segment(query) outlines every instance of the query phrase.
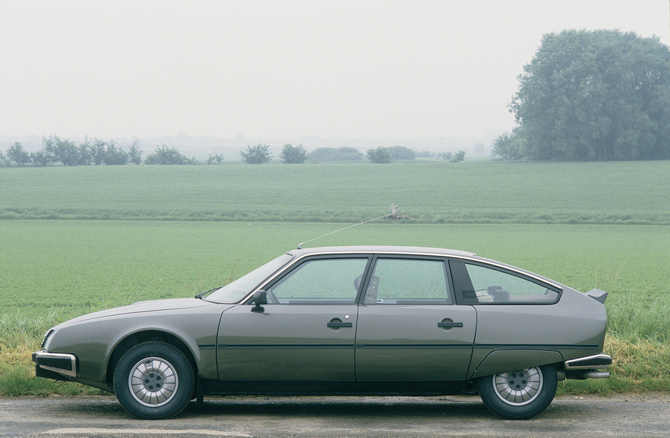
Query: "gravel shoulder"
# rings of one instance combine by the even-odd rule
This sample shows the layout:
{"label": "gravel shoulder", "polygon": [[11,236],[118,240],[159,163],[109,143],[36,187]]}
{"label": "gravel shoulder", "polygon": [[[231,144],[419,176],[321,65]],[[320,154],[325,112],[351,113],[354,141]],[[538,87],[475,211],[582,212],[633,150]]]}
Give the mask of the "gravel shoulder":
{"label": "gravel shoulder", "polygon": [[343,437],[491,436],[512,437],[536,436],[553,437],[592,436],[667,436],[670,425],[670,394],[655,393],[642,395],[586,396],[564,396],[556,398],[547,410],[534,419],[523,421],[501,420],[489,412],[477,396],[415,397],[208,397],[201,408],[192,403],[178,418],[154,421],[137,420],[125,412],[113,396],[55,397],[38,398],[34,397],[0,398],[0,437],[139,437],[223,436],[232,437]]}

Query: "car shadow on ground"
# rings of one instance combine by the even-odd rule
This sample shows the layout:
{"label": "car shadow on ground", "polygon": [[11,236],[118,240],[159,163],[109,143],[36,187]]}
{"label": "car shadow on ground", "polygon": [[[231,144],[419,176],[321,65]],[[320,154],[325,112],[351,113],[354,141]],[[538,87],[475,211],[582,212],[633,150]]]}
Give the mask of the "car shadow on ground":
{"label": "car shadow on ground", "polygon": [[206,398],[202,406],[191,403],[180,416],[187,417],[196,417],[202,415],[217,415],[273,417],[291,417],[348,418],[364,417],[369,418],[384,418],[411,417],[415,419],[443,418],[451,416],[460,417],[464,415],[474,418],[486,418],[492,415],[478,398],[470,397],[463,401],[437,401],[423,402],[406,397],[401,400],[375,399],[365,399],[357,398],[353,400],[343,397],[328,397],[324,398],[314,397],[305,398],[299,397],[284,397],[278,398],[268,397],[216,398]]}
{"label": "car shadow on ground", "polygon": [[[286,420],[297,418],[309,419],[314,418],[334,420],[355,420],[359,419],[378,420],[405,418],[420,422],[434,420],[464,419],[500,421],[500,418],[489,411],[477,396],[439,397],[277,397],[257,396],[241,396],[221,397],[206,397],[202,406],[193,401],[174,420],[196,420],[203,417],[253,417],[261,419]],[[53,413],[64,416],[89,417],[108,420],[137,420],[133,416],[125,411],[114,397],[91,398],[78,398],[59,401],[50,405],[49,410]],[[534,419],[541,420],[559,419],[564,415],[587,414],[589,407],[582,404],[574,406],[568,403],[553,403],[548,409]]]}

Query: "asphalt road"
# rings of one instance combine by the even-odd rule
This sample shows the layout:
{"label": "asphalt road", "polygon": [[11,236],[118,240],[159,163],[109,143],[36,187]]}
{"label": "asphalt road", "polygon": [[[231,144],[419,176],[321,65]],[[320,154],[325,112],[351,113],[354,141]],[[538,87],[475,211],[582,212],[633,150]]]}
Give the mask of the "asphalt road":
{"label": "asphalt road", "polygon": [[488,411],[477,396],[433,397],[266,397],[205,398],[205,405],[198,409],[193,403],[176,419],[151,421],[135,419],[124,411],[113,396],[26,398],[0,398],[0,437],[99,437],[103,438],[170,437],[416,437],[450,436],[548,437],[621,436],[670,437],[670,393],[639,396],[585,397],[566,396],[557,398],[546,411],[534,419],[523,421],[500,420]]}

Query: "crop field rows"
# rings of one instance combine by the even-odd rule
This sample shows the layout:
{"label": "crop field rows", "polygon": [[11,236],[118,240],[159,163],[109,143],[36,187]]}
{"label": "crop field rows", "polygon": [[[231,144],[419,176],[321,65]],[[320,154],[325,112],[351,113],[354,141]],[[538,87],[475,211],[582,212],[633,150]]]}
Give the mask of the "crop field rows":
{"label": "crop field rows", "polygon": [[670,211],[667,200],[670,192],[670,162],[558,163],[507,163],[486,161],[458,163],[429,161],[398,163],[388,165],[346,164],[183,166],[130,166],[22,168],[3,168],[0,174],[0,219],[79,219],[263,221],[356,222],[387,213],[390,204],[399,204],[402,214],[420,223],[557,223],[580,224],[670,224]]}
{"label": "crop field rows", "polygon": [[77,315],[148,299],[191,296],[231,280],[303,242],[359,221],[386,214],[391,203],[400,204],[400,214],[415,218],[398,221],[380,220],[312,241],[308,246],[364,244],[430,246],[465,250],[528,269],[584,291],[594,288],[608,290],[608,343],[605,349],[615,357],[614,378],[604,381],[571,382],[565,388],[573,392],[656,389],[670,389],[670,319],[669,231],[670,162],[577,164],[468,162],[455,164],[428,162],[385,165],[302,165],[150,167],[50,168],[0,168],[0,292],[0,394],[78,393],[78,387],[42,383],[33,377],[29,356],[49,326]]}

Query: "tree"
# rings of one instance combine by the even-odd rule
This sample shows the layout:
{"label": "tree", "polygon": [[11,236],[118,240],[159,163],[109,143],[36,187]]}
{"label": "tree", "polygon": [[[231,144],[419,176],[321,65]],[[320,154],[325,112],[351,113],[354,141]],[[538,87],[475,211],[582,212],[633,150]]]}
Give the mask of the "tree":
{"label": "tree", "polygon": [[86,142],[78,145],[78,158],[77,165],[91,165],[93,161],[94,154],[92,149],[88,142]]}
{"label": "tree", "polygon": [[465,153],[466,152],[461,150],[453,155],[451,159],[449,161],[453,163],[458,162],[464,161]]}
{"label": "tree", "polygon": [[94,144],[90,146],[93,161],[95,165],[102,165],[104,161],[104,158],[106,150],[106,143],[101,140],[95,139]]}
{"label": "tree", "polygon": [[7,158],[18,165],[18,166],[22,166],[30,162],[30,157],[29,153],[24,150],[22,143],[17,141],[13,145],[8,148],[7,153]]}
{"label": "tree", "polygon": [[449,151],[447,152],[443,152],[439,154],[440,157],[452,163],[463,161],[465,156],[465,151],[460,151],[456,153],[453,153]]}
{"label": "tree", "polygon": [[128,160],[128,153],[119,147],[117,147],[114,141],[110,141],[106,146],[103,156],[103,160],[106,165],[123,165],[127,164]]}
{"label": "tree", "polygon": [[207,164],[210,165],[214,164],[215,160],[217,164],[221,164],[222,161],[224,157],[223,154],[209,154],[209,156],[207,160]]}
{"label": "tree", "polygon": [[129,148],[128,156],[128,160],[132,163],[136,165],[138,165],[142,163],[142,155],[144,151],[140,150],[137,141],[135,141]]}
{"label": "tree", "polygon": [[280,155],[280,159],[287,164],[301,164],[305,162],[307,158],[307,152],[301,144],[295,147],[290,144],[285,144]]}
{"label": "tree", "polygon": [[70,141],[69,139],[61,139],[55,135],[54,138],[49,140],[45,147],[53,157],[53,162],[57,162],[59,161],[65,166],[74,166],[78,164],[79,158],[79,150],[74,141]]}
{"label": "tree", "polygon": [[42,167],[46,166],[51,162],[49,158],[49,157],[44,150],[45,149],[43,149],[36,152],[31,152],[30,154],[30,158],[34,166],[38,166]]}
{"label": "tree", "polygon": [[[131,161],[136,164],[141,164],[141,152],[134,142],[128,153],[113,141],[107,142],[97,139],[93,139],[93,144],[89,143],[88,136],[86,136],[85,142],[78,145],[73,141],[53,135],[48,138],[43,137],[44,147],[39,151],[30,153],[27,162],[32,161],[34,166],[46,166],[50,164],[60,162],[65,166],[90,165],[124,165]],[[190,161],[183,157],[186,162]]]}
{"label": "tree", "polygon": [[520,144],[522,141],[522,135],[510,135],[509,133],[505,133],[497,138],[494,142],[491,155],[500,157],[506,160],[520,160],[523,156],[521,150],[523,149]]}
{"label": "tree", "polygon": [[252,147],[248,145],[246,152],[242,151],[240,153],[244,160],[248,164],[262,164],[271,161],[271,155],[269,151],[269,146],[262,144],[258,144]]}
{"label": "tree", "polygon": [[530,64],[524,66],[524,73],[518,78],[519,88],[509,107],[519,125],[510,138],[501,138],[498,150],[504,153],[508,147],[517,148],[520,156],[538,160],[564,160],[569,161],[600,160],[670,159],[670,50],[656,38],[642,38],[632,33],[605,30],[593,31],[571,31],[544,35],[541,46]]}
{"label": "tree", "polygon": [[180,153],[176,147],[168,147],[164,144],[161,146],[156,146],[154,153],[148,154],[143,163],[150,165],[182,165],[189,164],[190,160]]}
{"label": "tree", "polygon": [[390,155],[393,160],[414,160],[416,157],[416,152],[413,150],[403,146],[395,146],[387,148]]}
{"label": "tree", "polygon": [[391,163],[392,159],[389,151],[384,147],[380,146],[375,149],[371,149],[367,150],[366,155],[369,160],[374,163],[381,164]]}

